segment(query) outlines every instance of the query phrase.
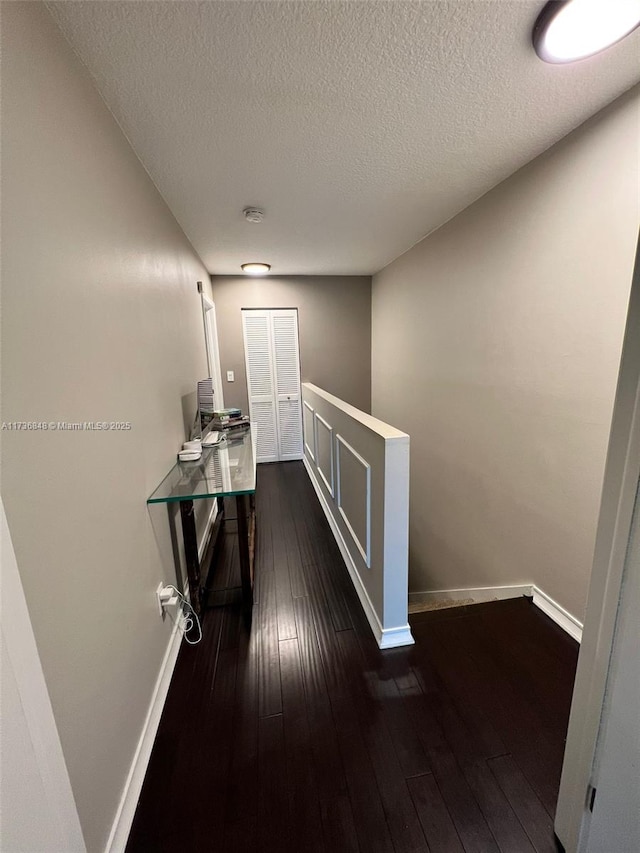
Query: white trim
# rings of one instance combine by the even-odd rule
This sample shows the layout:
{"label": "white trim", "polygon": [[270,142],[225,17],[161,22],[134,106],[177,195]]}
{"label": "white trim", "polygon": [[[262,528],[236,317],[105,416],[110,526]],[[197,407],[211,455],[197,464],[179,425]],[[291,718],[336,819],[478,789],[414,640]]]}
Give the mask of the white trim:
{"label": "white trim", "polygon": [[310,411],[312,416],[313,448],[310,447],[306,440],[306,432],[304,428],[304,416],[303,419],[303,426],[304,446],[313,462],[316,463],[316,450],[315,417],[314,419],[315,412],[314,408],[306,401],[303,400],[303,406]]}
{"label": "white trim", "polygon": [[42,786],[52,818],[56,822],[51,827],[51,844],[71,853],[82,853],[86,850],[76,805],[51,703],[32,627],[3,503],[0,499],[2,533],[1,538],[2,632],[3,640],[14,675]]}
{"label": "white trim", "polygon": [[[371,568],[371,466],[341,435],[336,434],[337,485],[337,508],[358,549],[361,554],[367,568]],[[340,447],[341,443],[365,469],[366,473],[366,517],[365,546],[361,543],[344,510],[341,503],[342,492],[341,487],[341,458]]]}
{"label": "white trim", "polygon": [[533,587],[533,603],[539,608],[579,643],[581,643],[582,639],[583,624],[571,614],[535,585]]}
{"label": "white trim", "polygon": [[407,623],[406,625],[382,630],[382,635],[378,642],[380,649],[389,649],[409,645],[416,643],[411,633],[410,625]]}
{"label": "white trim", "polygon": [[305,456],[303,462],[334,536],[374,636],[380,648],[390,648],[405,645],[409,645],[415,642],[411,634],[409,624],[392,628],[383,629],[372,603],[364,586],[340,529],[332,513],[322,488],[308,460]]}
{"label": "white trim", "polygon": [[[334,485],[334,431],[332,426],[315,411],[314,420],[314,433],[317,459],[314,459],[318,471],[331,497],[335,498]],[[316,420],[325,427],[329,433],[330,455],[330,471],[331,483],[327,478],[321,467],[318,448],[318,428],[315,422]]]}
{"label": "white trim", "polygon": [[534,587],[530,584],[519,584],[521,585],[450,589],[415,592],[409,592],[409,602],[413,604],[420,603],[426,603],[434,601],[461,601],[472,599],[477,603],[495,600],[503,600],[525,596],[532,597]]}
{"label": "white trim", "polygon": [[183,635],[177,617],[176,619],[161,666],[147,714],[123,790],[105,849],[105,853],[123,853],[126,846],[154,743]]}
{"label": "white trim", "polygon": [[224,400],[217,325],[217,318],[215,304],[209,297],[202,293],[202,303],[206,353],[209,373],[214,385],[216,410],[224,408]]}

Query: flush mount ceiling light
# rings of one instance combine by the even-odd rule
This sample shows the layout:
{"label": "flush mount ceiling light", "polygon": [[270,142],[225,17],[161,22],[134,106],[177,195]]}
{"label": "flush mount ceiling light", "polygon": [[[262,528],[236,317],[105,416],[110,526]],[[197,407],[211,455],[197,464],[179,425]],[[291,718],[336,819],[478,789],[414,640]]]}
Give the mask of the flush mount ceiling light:
{"label": "flush mount ceiling light", "polygon": [[266,275],[271,270],[271,265],[266,263],[258,262],[249,262],[241,265],[241,268],[245,274],[256,276]]}
{"label": "flush mount ceiling light", "polygon": [[640,0],[552,0],[545,5],[536,22],[533,32],[533,45],[539,57],[546,62],[561,64],[583,59],[603,51],[628,35],[640,25]]}

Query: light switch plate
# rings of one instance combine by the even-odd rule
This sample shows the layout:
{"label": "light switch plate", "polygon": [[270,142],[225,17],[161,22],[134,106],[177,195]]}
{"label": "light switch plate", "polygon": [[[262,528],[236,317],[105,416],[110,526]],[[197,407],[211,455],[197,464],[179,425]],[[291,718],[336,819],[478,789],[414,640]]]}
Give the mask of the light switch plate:
{"label": "light switch plate", "polygon": [[228,371],[227,372],[227,381],[230,382],[235,382],[234,371],[230,370]]}

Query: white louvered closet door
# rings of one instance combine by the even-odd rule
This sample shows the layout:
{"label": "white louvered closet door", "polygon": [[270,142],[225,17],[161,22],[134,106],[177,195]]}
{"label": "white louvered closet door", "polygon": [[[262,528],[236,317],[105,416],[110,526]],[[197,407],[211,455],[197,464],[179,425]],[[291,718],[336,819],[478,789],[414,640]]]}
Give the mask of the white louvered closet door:
{"label": "white louvered closet door", "polygon": [[278,461],[278,449],[275,394],[273,375],[270,318],[268,311],[242,310],[248,393],[251,421],[257,425],[257,462],[267,462]]}
{"label": "white louvered closet door", "polygon": [[277,427],[279,449],[279,460],[285,461],[302,459],[303,453],[302,420],[297,310],[271,310],[271,325],[273,345],[273,362],[275,370],[275,380]]}
{"label": "white louvered closet door", "polygon": [[293,309],[247,309],[242,311],[248,388],[251,421],[258,425],[258,462],[284,461],[302,459],[303,451],[300,377],[297,312]]}

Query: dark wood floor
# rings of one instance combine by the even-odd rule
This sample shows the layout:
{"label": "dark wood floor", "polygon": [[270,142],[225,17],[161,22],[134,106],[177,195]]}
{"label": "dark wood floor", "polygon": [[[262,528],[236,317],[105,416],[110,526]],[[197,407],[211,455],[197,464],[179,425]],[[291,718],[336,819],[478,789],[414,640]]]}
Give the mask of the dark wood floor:
{"label": "dark wood floor", "polygon": [[[381,652],[375,643],[339,553],[301,462],[260,466],[258,488],[257,592],[250,631],[234,605],[206,611],[203,643],[181,649],[126,851],[173,851],[379,853],[422,853],[555,851],[553,822],[578,646],[525,598],[412,615],[415,646]],[[230,535],[217,564],[225,580],[236,572],[237,552]]]}

